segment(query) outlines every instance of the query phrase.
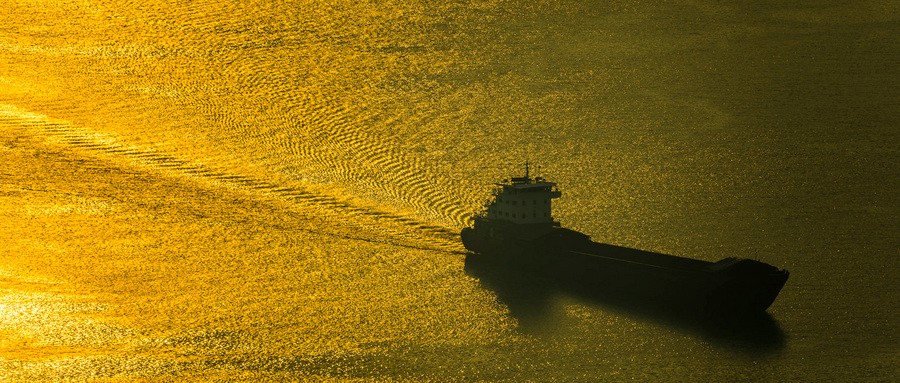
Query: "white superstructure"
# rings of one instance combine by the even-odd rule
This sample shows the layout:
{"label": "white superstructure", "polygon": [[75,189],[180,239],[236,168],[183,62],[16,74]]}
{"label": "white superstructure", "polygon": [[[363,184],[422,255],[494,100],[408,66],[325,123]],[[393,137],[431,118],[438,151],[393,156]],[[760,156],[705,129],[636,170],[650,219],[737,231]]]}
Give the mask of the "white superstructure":
{"label": "white superstructure", "polygon": [[493,191],[494,199],[486,205],[485,217],[494,220],[504,220],[519,224],[556,224],[551,213],[552,199],[560,197],[561,193],[556,188],[556,183],[547,181],[541,177],[530,178],[528,164],[526,163],[525,177],[515,177],[508,181],[496,184],[497,188]]}

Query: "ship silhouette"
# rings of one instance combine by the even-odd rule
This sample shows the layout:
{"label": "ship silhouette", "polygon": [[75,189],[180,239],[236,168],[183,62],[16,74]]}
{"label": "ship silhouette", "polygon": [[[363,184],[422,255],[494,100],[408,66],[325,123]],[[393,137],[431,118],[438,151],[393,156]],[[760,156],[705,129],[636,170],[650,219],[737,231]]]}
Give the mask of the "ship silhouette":
{"label": "ship silhouette", "polygon": [[562,195],[556,184],[541,177],[531,177],[527,162],[524,176],[511,178],[495,185],[493,197],[473,219],[472,226],[461,229],[461,239],[468,252],[466,262],[470,265],[484,264],[496,268],[525,271],[531,274],[607,295],[612,294],[692,311],[729,315],[765,311],[775,300],[788,278],[788,271],[756,260],[730,257],[714,262],[688,258],[595,242],[587,235],[561,226],[552,216],[552,201]]}

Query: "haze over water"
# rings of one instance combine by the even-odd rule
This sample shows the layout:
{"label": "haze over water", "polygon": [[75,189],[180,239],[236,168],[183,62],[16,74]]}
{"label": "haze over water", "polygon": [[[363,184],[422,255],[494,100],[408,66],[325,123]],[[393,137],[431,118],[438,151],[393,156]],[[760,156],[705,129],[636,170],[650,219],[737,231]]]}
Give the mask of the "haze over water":
{"label": "haze over water", "polygon": [[[898,211],[900,9],[894,1],[760,3],[744,7],[703,1],[661,5],[656,2],[329,2],[153,2],[20,0],[0,5],[0,381],[628,381],[890,381],[900,375],[900,273]],[[563,195],[554,210],[564,226],[590,234],[594,240],[712,261],[731,256],[757,259],[790,270],[792,276],[758,329],[743,331],[666,318],[585,297],[466,272],[458,232],[488,197],[492,183],[520,172],[526,159],[541,165],[541,175],[559,183]]]}

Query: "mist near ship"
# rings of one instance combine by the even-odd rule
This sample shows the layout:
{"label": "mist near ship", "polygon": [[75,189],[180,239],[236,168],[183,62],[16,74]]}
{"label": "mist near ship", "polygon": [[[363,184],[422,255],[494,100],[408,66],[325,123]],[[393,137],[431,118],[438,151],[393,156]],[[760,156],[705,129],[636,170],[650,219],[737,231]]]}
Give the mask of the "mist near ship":
{"label": "mist near ship", "polygon": [[[700,1],[681,4],[569,2],[330,3],[166,2],[43,2],[26,0],[4,5],[0,26],[0,381],[168,380],[577,381],[889,380],[898,374],[898,178],[898,8],[891,2],[729,5]],[[791,270],[791,279],[766,315],[748,327],[710,326],[532,282],[467,272],[457,234],[488,197],[491,184],[517,171],[525,160],[541,163],[541,174],[559,183],[563,195],[555,211],[562,223],[602,242],[713,261],[730,256],[756,259]]]}

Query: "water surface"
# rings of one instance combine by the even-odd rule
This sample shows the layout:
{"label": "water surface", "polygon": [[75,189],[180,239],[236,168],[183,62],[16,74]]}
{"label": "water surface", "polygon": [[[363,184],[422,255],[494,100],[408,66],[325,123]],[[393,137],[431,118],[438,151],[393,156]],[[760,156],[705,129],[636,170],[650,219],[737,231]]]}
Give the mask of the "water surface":
{"label": "water surface", "polygon": [[[651,381],[892,380],[900,365],[898,259],[898,32],[897,4],[875,1],[734,6],[702,1],[681,4],[487,1],[431,3],[335,2],[140,2],[23,0],[4,5],[0,19],[0,381],[208,381],[360,380],[365,381]],[[458,232],[488,196],[491,184],[519,170],[526,159],[541,164],[541,174],[558,182],[564,194],[555,212],[564,225],[590,234],[595,240],[713,261],[729,256],[754,258],[791,270],[791,279],[766,316],[752,320],[750,328],[701,323],[551,288],[537,282],[466,270]]]}

